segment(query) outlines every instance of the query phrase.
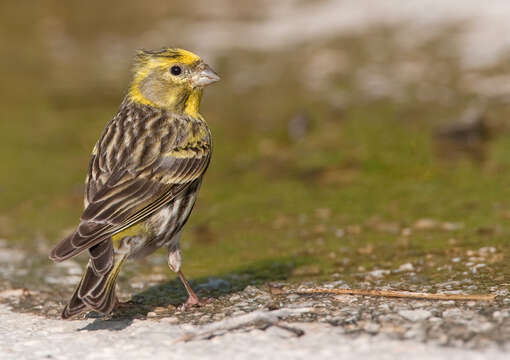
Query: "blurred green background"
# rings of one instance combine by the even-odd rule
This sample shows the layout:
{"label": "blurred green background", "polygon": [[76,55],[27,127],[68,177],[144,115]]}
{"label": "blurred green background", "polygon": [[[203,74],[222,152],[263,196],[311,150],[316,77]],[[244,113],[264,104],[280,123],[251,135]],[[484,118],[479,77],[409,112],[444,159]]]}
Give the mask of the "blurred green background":
{"label": "blurred green background", "polygon": [[[420,8],[403,16],[397,3],[382,11],[376,2],[328,1],[141,1],[48,1],[28,2],[3,0],[0,4],[0,109],[0,235],[6,248],[19,249],[47,266],[46,252],[77,224],[82,209],[83,187],[90,151],[106,123],[114,115],[129,84],[131,62],[137,48],[181,47],[198,53],[220,73],[223,81],[206,90],[201,110],[213,132],[215,151],[201,193],[183,238],[184,269],[193,277],[227,274],[244,269],[267,279],[341,278],[355,282],[371,278],[364,275],[375,269],[397,269],[403,264],[412,263],[417,284],[470,277],[478,280],[474,290],[498,284],[508,285],[508,240],[510,233],[510,140],[508,136],[508,57],[502,49],[486,60],[494,49],[484,38],[472,43],[482,31],[462,18],[440,18],[424,21]],[[168,269],[149,259],[139,267],[171,276]],[[484,266],[474,273],[469,265],[484,247]],[[465,7],[478,17],[486,16],[467,2]],[[286,264],[288,272],[280,275],[274,264]],[[497,43],[504,38],[484,33]],[[409,10],[404,0],[400,8]]]}

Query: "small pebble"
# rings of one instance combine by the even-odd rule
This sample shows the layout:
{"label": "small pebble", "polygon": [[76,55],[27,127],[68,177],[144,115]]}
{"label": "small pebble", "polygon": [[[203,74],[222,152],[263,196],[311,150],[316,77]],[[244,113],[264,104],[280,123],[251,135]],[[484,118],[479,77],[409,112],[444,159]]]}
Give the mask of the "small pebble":
{"label": "small pebble", "polygon": [[229,301],[234,302],[235,302],[241,299],[241,296],[237,294],[232,295],[229,299]]}
{"label": "small pebble", "polygon": [[295,300],[299,299],[300,296],[296,294],[291,294],[287,296],[287,299],[292,302],[293,301],[297,301]]}
{"label": "small pebble", "polygon": [[269,286],[269,290],[271,294],[276,295],[284,294],[286,292],[282,289],[277,287]]}
{"label": "small pebble", "polygon": [[337,228],[335,231],[335,235],[337,238],[341,238],[344,237],[345,233],[345,230],[340,228]]}
{"label": "small pebble", "polygon": [[399,272],[413,271],[415,270],[413,264],[411,263],[404,263],[406,264],[402,264],[398,269]]}
{"label": "small pebble", "polygon": [[442,317],[445,318],[453,318],[458,319],[462,316],[462,312],[460,309],[456,308],[451,308],[453,309],[448,309],[444,311],[443,310]]}
{"label": "small pebble", "polygon": [[336,301],[349,304],[357,301],[357,297],[353,295],[338,295],[334,296],[334,298]]}
{"label": "small pebble", "polygon": [[378,333],[381,327],[381,325],[374,322],[368,322],[363,325],[363,330],[367,332],[367,333],[374,334]]}
{"label": "small pebble", "polygon": [[166,318],[162,318],[161,321],[167,323],[171,324],[175,324],[179,323],[179,319],[175,317],[164,317]]}
{"label": "small pebble", "polygon": [[415,229],[422,230],[429,230],[437,228],[438,224],[437,220],[429,219],[423,218],[425,219],[420,219],[415,222],[413,226]]}
{"label": "small pebble", "polygon": [[417,309],[419,310],[402,310],[398,312],[399,315],[408,320],[413,322],[426,320],[428,318],[432,315],[430,311],[421,309]]}

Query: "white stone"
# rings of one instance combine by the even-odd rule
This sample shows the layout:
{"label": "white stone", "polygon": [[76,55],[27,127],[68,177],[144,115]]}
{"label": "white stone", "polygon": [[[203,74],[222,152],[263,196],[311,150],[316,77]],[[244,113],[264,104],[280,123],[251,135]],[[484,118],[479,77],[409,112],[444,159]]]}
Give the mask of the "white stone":
{"label": "white stone", "polygon": [[426,320],[427,319],[432,316],[431,312],[427,310],[419,309],[415,310],[402,310],[398,312],[399,315],[404,318],[408,320],[413,322]]}

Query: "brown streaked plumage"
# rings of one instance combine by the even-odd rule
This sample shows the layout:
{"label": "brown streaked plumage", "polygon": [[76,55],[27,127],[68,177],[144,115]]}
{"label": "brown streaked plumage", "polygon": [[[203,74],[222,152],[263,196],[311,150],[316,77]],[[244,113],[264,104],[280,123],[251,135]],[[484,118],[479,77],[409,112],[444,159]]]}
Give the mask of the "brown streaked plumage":
{"label": "brown streaked plumage", "polygon": [[115,282],[120,269],[126,259],[143,257],[166,245],[169,250],[169,266],[178,273],[190,295],[188,303],[193,304],[198,300],[180,270],[181,260],[179,243],[181,231],[191,212],[204,174],[209,164],[211,152],[211,137],[209,129],[198,110],[203,87],[220,79],[197,55],[178,49],[164,49],[156,52],[141,52],[138,56],[133,83],[117,114],[107,125],[92,152],[86,183],[84,204],[85,208],[76,230],[52,249],[49,257],[55,261],[64,261],[88,249],[90,259],[84,274],[62,316],[66,318],[90,310],[110,313],[116,303]]}

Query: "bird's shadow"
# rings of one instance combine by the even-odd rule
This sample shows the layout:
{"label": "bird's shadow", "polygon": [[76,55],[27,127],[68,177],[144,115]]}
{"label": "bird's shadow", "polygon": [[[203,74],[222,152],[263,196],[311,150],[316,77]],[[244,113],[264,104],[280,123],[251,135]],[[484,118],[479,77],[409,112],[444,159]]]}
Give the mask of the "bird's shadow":
{"label": "bird's shadow", "polygon": [[[313,262],[310,257],[288,257],[286,258],[276,258],[259,261],[237,268],[227,273],[221,273],[210,276],[190,279],[191,284],[198,296],[213,299],[241,291],[248,285],[258,285],[275,281],[281,281],[289,279],[293,271],[297,267]],[[186,300],[187,294],[179,279],[175,279],[148,288],[132,296],[130,301],[121,305],[113,314],[107,317],[93,312],[88,314],[86,318],[95,318],[95,320],[77,331],[90,331],[103,330],[118,331],[129,327],[135,319],[145,319],[149,313],[157,309],[167,309],[171,312]]]}

